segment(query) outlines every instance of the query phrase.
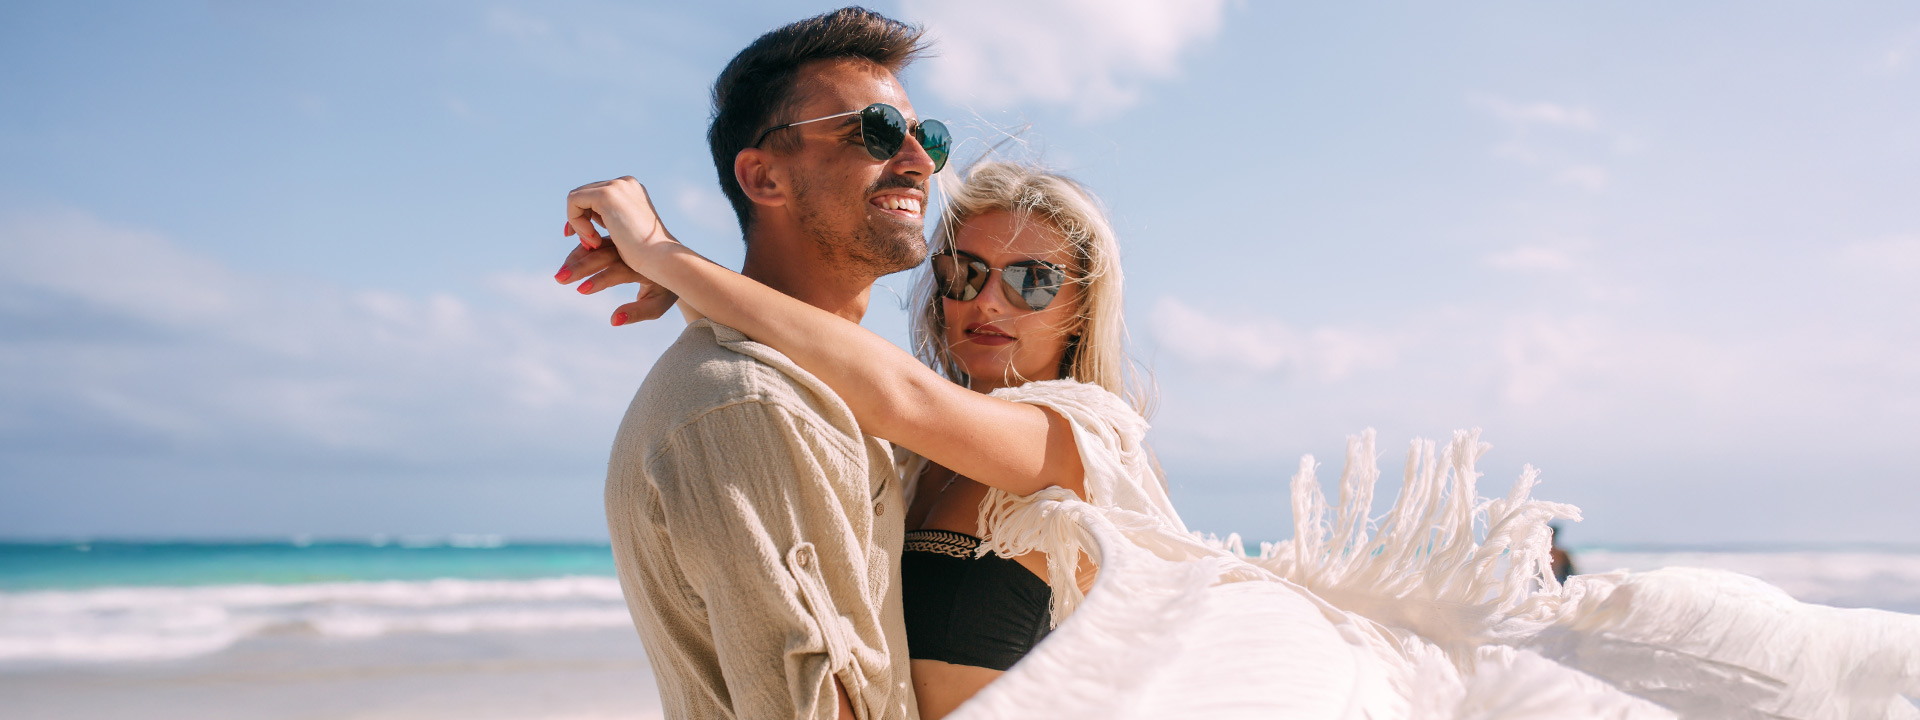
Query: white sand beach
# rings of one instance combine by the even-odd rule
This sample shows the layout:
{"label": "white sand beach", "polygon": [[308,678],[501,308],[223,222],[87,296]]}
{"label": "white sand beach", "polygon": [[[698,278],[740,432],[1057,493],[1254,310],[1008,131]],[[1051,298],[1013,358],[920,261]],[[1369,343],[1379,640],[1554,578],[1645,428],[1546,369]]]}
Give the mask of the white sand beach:
{"label": "white sand beach", "polygon": [[467,718],[478,720],[642,720],[662,717],[652,676],[638,637],[628,628],[450,634],[403,634],[366,638],[341,638],[306,634],[255,636],[211,655],[162,661],[0,667],[0,714],[12,720],[223,720],[318,720],[323,719],[388,720]]}

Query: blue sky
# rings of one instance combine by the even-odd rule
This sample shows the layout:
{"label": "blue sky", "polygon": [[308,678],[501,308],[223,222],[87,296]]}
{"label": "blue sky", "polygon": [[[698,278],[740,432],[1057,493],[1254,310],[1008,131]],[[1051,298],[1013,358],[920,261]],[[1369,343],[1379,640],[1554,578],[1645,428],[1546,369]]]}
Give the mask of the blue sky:
{"label": "blue sky", "polygon": [[[1027,125],[1014,155],[1065,169],[1102,194],[1123,236],[1134,350],[1163,390],[1153,436],[1190,525],[1271,539],[1287,532],[1285,482],[1306,452],[1337,476],[1345,435],[1377,427],[1392,478],[1406,440],[1480,426],[1492,444],[1483,493],[1503,492],[1525,462],[1543,468],[1540,495],[1586,508],[1572,542],[1920,542],[1920,472],[1911,460],[1920,421],[1920,9],[1894,2],[1827,7],[1773,3],[1324,7],[1200,2],[905,2],[874,7],[930,27],[941,53],[905,77],[921,115],[948,119],[975,154],[996,134]],[[738,239],[705,155],[706,88],[727,58],[763,31],[830,4],[340,3],[309,7],[155,2],[0,6],[0,536],[199,536],[471,532],[574,538],[604,534],[599,495],[608,444],[632,391],[679,322],[616,330],[603,324],[617,297],[579,298],[549,281],[568,243],[555,233],[567,188],[626,173],[650,183],[682,239],[723,261],[738,262]],[[900,340],[905,275],[883,279],[867,325]]]}

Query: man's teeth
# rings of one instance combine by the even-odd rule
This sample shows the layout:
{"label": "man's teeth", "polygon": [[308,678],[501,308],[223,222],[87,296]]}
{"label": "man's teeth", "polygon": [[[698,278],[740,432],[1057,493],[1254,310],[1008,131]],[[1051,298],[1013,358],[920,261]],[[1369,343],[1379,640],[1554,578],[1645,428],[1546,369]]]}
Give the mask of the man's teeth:
{"label": "man's teeth", "polygon": [[886,209],[902,210],[916,214],[921,213],[921,203],[916,199],[903,196],[885,196],[878,201],[878,205]]}

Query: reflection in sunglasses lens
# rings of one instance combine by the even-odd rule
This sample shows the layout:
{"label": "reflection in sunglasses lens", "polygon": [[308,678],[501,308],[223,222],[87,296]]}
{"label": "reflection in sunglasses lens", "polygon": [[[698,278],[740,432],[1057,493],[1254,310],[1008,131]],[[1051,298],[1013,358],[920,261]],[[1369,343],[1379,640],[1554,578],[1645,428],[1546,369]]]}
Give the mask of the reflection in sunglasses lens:
{"label": "reflection in sunglasses lens", "polygon": [[[1043,310],[1055,300],[1067,280],[1065,271],[1038,261],[1022,261],[1001,269],[1002,291],[1009,302],[1033,311]],[[935,284],[943,298],[964,302],[976,298],[990,280],[992,270],[983,262],[969,259],[955,250],[933,256],[930,262]]]}
{"label": "reflection in sunglasses lens", "polygon": [[916,140],[920,143],[933,161],[935,172],[939,172],[944,166],[948,158],[950,145],[950,135],[944,124],[937,120],[928,119],[922,121],[915,131]]}
{"label": "reflection in sunglasses lens", "polygon": [[1048,306],[1057,294],[1062,280],[1060,273],[1051,268],[1039,265],[1011,266],[1002,271],[1011,286],[1017,293],[1020,299],[1029,309],[1040,310]]}
{"label": "reflection in sunglasses lens", "polygon": [[[901,148],[909,131],[906,121],[896,108],[882,103],[877,103],[861,110],[861,127],[866,148],[873,159],[883,161],[892,158]],[[949,155],[951,140],[949,131],[942,122],[928,119],[911,128],[912,134],[934,163],[934,173],[943,169]]]}
{"label": "reflection in sunglasses lens", "polygon": [[864,141],[870,156],[877,160],[887,160],[898,152],[905,139],[906,131],[904,119],[895,108],[882,104],[875,104],[863,110],[861,120]]}

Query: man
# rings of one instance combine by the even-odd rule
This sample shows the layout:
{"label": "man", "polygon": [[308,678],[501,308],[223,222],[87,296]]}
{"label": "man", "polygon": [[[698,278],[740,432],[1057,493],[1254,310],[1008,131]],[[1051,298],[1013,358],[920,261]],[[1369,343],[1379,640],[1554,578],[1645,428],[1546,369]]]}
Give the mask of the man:
{"label": "man", "polygon": [[[667,714],[676,718],[916,718],[898,585],[905,505],[888,444],[863,433],[837,395],[786,357],[723,326],[698,320],[661,356],[634,398],[612,450],[606,492],[609,526],[623,590],[651,661]],[[886,102],[912,122],[916,115],[895,75],[924,49],[920,30],[860,8],[847,8],[782,27],[761,37],[733,59],[715,82],[709,142],[723,189],[735,208],[747,247],[744,275],[856,322],[864,315],[872,281],[924,260],[923,212],[934,161],[911,136],[893,156],[877,160],[864,142],[861,113],[831,117]],[[591,275],[589,293],[636,279],[590,225],[596,218],[613,233],[652,231],[627,226],[621,203],[647,202],[644,187],[624,178],[582,187],[570,196],[569,231],[584,238],[557,277],[562,283]],[[615,325],[659,316],[673,301],[664,293],[644,289],[639,300],[615,311]]]}

